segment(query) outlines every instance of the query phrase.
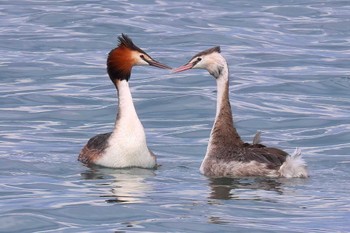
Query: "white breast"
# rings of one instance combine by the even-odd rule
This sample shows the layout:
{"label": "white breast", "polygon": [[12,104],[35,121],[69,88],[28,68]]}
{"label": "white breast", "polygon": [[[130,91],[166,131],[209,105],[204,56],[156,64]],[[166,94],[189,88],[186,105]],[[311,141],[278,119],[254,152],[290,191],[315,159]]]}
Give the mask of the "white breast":
{"label": "white breast", "polygon": [[134,123],[134,125],[130,125],[118,127],[117,131],[113,132],[108,142],[108,147],[103,154],[100,159],[96,160],[96,164],[103,166],[116,168],[131,167],[138,167],[153,168],[156,164],[155,158],[150,153],[146,143],[146,137],[142,125],[139,121]]}

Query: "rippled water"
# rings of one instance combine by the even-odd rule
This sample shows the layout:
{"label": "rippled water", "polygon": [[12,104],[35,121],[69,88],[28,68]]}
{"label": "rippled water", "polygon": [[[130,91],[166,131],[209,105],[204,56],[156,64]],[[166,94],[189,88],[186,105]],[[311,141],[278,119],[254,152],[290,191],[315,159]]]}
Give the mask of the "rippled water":
{"label": "rippled water", "polygon": [[[350,175],[349,171],[350,137],[350,5],[348,1],[333,0],[323,1],[278,1],[274,0],[252,1],[145,1],[141,4],[137,1],[14,1],[0,2],[0,104],[0,232],[247,232],[350,232]],[[85,167],[76,161],[79,151],[89,138],[98,133],[108,132],[112,129],[116,112],[116,93],[105,71],[106,54],[115,46],[120,33],[127,33],[138,45],[160,61],[175,67],[183,64],[197,52],[215,45],[221,45],[222,53],[229,62],[231,74],[231,99],[237,128],[244,139],[250,141],[257,130],[262,130],[264,144],[281,147],[290,152],[300,146],[309,165],[311,175],[310,179],[209,179],[199,174],[198,169],[204,154],[215,113],[215,81],[204,71],[195,70],[174,75],[162,70],[144,67],[134,68],[130,83],[139,116],[145,126],[149,146],[157,155],[162,166],[156,171],[137,169],[117,170]]]}

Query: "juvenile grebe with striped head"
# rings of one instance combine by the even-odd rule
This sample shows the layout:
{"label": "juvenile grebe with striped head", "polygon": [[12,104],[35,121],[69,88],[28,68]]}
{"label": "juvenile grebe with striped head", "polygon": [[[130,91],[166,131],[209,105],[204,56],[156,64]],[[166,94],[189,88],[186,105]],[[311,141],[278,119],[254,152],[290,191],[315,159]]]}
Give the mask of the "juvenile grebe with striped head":
{"label": "juvenile grebe with striped head", "polygon": [[296,177],[303,178],[308,177],[307,167],[305,162],[301,157],[301,151],[297,148],[292,156],[279,149],[270,147],[260,144],[260,132],[255,136],[252,144],[244,143],[238,133],[234,125],[229,97],[229,72],[226,60],[220,53],[220,47],[214,47],[199,53],[190,59],[188,63],[173,70],[173,72],[180,72],[191,69],[205,69],[216,79],[217,87],[217,103],[215,120],[211,132],[206,154],[200,168],[201,173],[210,177],[240,177],[251,176],[284,177],[289,178]]}
{"label": "juvenile grebe with striped head", "polygon": [[110,78],[117,90],[118,100],[118,112],[113,132],[97,135],[91,138],[83,148],[80,153],[78,159],[81,162],[88,165],[98,165],[107,167],[118,168],[133,167],[152,168],[156,167],[156,157],[148,147],[146,142],[146,138],[143,126],[137,115],[133,102],[128,82],[131,74],[132,67],[148,65],[164,69],[170,69],[172,68],[156,61],[145,52],[134,44],[127,35],[123,34],[119,38],[119,45],[110,51],[107,60],[107,71]]}

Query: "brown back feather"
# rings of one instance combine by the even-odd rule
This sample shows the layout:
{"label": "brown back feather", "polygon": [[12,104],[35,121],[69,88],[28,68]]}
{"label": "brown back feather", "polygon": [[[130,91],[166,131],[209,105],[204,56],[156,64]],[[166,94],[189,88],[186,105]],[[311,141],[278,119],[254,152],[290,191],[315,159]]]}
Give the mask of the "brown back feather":
{"label": "brown back feather", "polygon": [[91,138],[81,151],[77,160],[85,164],[93,164],[98,158],[102,156],[104,150],[107,148],[108,144],[108,139],[112,133],[110,132],[111,133],[100,134],[95,136]]}

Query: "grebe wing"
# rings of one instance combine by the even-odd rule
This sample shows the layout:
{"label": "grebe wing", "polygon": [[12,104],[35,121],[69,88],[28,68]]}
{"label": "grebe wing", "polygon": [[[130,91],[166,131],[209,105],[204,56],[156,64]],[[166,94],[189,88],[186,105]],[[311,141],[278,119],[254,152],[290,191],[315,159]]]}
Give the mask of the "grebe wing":
{"label": "grebe wing", "polygon": [[95,160],[102,155],[102,153],[106,148],[108,145],[108,138],[111,136],[112,132],[108,132],[110,133],[99,134],[91,138],[83,148],[80,153],[78,159],[81,162],[85,164],[89,164]]}

